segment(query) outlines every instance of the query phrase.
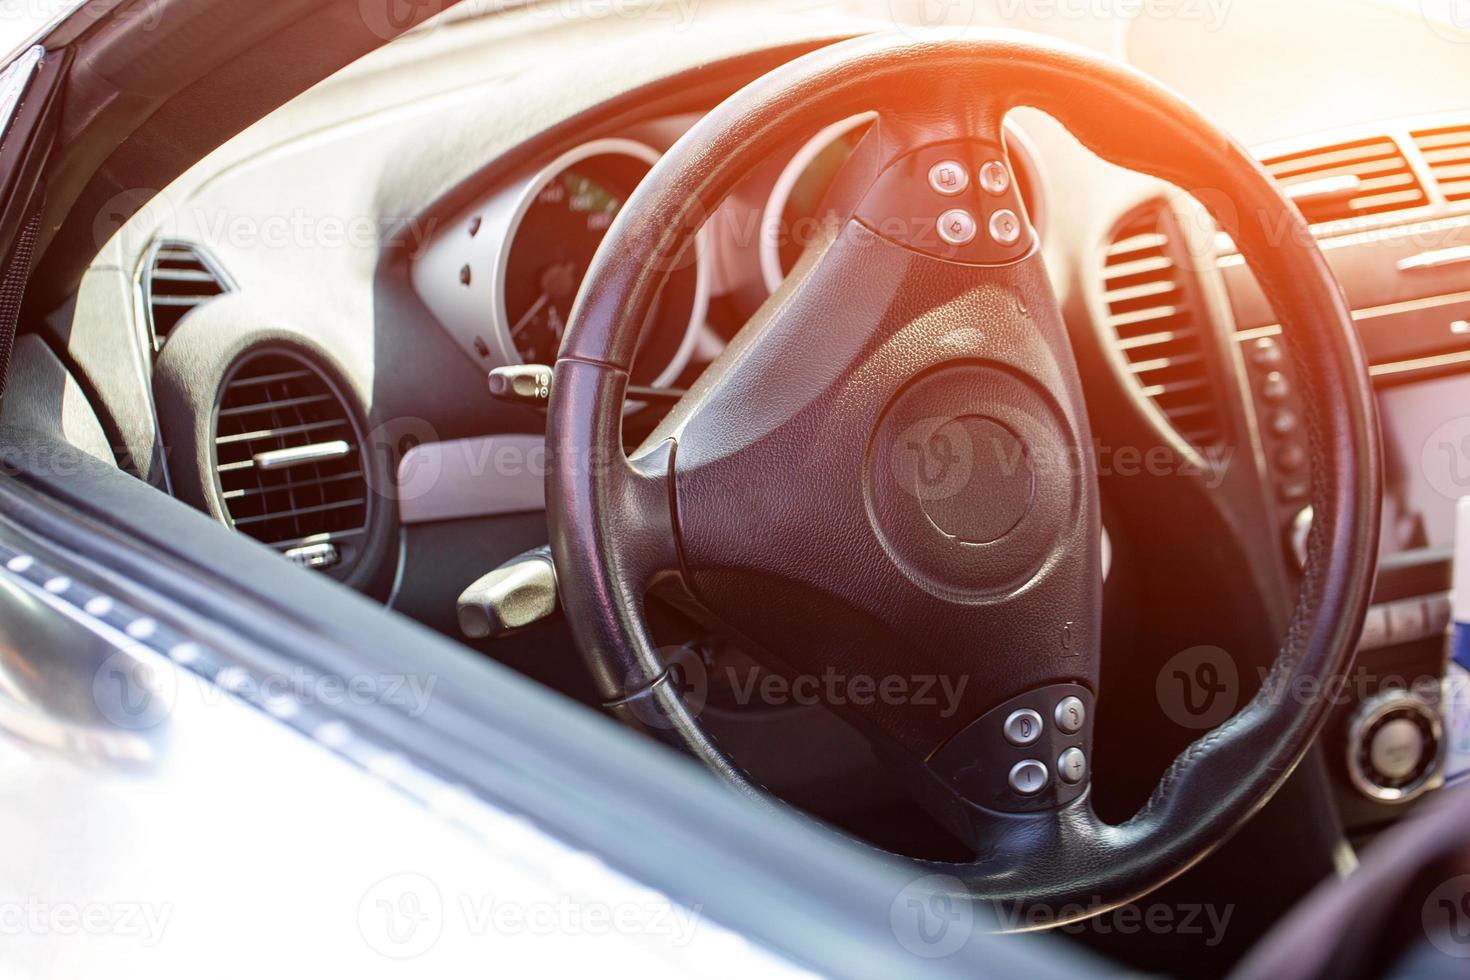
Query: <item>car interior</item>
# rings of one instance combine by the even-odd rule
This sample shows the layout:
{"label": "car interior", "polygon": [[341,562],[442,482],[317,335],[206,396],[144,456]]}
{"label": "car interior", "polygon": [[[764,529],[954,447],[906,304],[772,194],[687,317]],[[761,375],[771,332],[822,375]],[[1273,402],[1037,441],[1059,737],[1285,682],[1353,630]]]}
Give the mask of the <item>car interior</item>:
{"label": "car interior", "polygon": [[[1266,975],[1320,953],[1322,975],[1445,975],[1409,891],[1436,886],[1469,851],[1446,802],[1470,759],[1470,720],[1447,649],[1456,507],[1470,472],[1470,34],[1394,0],[1235,0],[1152,5],[983,2],[951,5],[938,23],[922,1],[420,4],[402,24],[363,4],[290,5],[259,19],[207,3],[206,54],[164,54],[142,18],[77,26],[65,64],[43,67],[18,117],[51,120],[34,251],[0,409],[6,475],[105,526],[135,530],[221,575],[315,598],[323,581],[453,641],[473,664],[498,665],[691,759],[756,806],[798,813],[996,907],[1042,911],[1001,931],[1034,930],[1128,970],[1192,976]],[[1195,910],[1196,927],[1154,931],[1104,927],[1109,911],[1133,903]],[[1341,943],[1365,908],[1374,908],[1348,957]]]}

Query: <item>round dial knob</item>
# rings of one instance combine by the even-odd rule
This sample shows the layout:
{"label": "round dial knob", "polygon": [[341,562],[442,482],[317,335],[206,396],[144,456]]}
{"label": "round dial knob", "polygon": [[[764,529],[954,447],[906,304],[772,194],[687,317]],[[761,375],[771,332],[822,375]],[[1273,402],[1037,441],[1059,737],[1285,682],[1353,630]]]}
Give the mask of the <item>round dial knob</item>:
{"label": "round dial knob", "polygon": [[1434,705],[1402,689],[1380,692],[1359,706],[1349,726],[1346,766],[1353,785],[1368,798],[1380,803],[1403,803],[1415,798],[1433,785],[1439,776],[1443,752],[1442,719]]}

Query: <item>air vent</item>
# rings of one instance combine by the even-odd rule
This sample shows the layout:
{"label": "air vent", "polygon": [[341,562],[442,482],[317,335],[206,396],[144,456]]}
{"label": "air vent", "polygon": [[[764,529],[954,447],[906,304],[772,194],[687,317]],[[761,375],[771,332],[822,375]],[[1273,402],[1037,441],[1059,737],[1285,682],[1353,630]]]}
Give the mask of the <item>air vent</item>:
{"label": "air vent", "polygon": [[161,242],[154,246],[146,263],[142,284],[143,296],[154,351],[160,349],[178,323],[193,309],[231,290],[232,286],[213,261],[195,246],[173,242]]}
{"label": "air vent", "polygon": [[344,569],[356,554],[367,524],[369,494],[358,430],[336,388],[315,366],[296,354],[272,351],[252,354],[237,364],[227,379],[219,401],[215,439],[215,462],[221,499],[232,526],[308,567]]}
{"label": "air vent", "polygon": [[1190,289],[1173,259],[1162,210],[1148,209],[1118,227],[1107,249],[1103,275],[1108,325],[1136,383],[1186,442],[1199,449],[1219,443],[1223,432],[1203,351],[1200,322],[1193,312]]}
{"label": "air vent", "polygon": [[1417,131],[1412,134],[1412,138],[1428,164],[1435,180],[1447,199],[1452,202],[1470,201],[1470,124]]}
{"label": "air vent", "polygon": [[1318,148],[1263,160],[1264,166],[1282,185],[1287,196],[1293,199],[1310,224],[1316,224],[1394,212],[1425,206],[1429,202],[1425,191],[1398,144],[1385,136]]}

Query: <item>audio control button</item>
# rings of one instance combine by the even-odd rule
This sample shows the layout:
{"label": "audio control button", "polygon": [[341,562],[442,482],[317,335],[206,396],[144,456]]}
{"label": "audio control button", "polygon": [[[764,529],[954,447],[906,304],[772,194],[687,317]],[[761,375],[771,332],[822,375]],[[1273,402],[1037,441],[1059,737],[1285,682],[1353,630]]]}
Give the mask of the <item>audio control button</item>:
{"label": "audio control button", "polygon": [[937,224],[937,231],[943,240],[953,246],[962,246],[968,244],[976,237],[977,229],[975,220],[969,212],[959,207],[945,211],[939,218]]}
{"label": "audio control button", "polygon": [[997,160],[992,160],[983,164],[979,171],[980,186],[987,192],[997,196],[1005,194],[1011,187],[1011,177],[1009,171],[1003,163]]}
{"label": "audio control button", "polygon": [[1033,744],[1040,738],[1042,731],[1042,719],[1039,713],[1031,709],[1020,709],[1012,712],[1006,719],[1003,728],[1006,740],[1014,745],[1023,746]]}
{"label": "audio control button", "polygon": [[953,160],[943,160],[934,164],[929,171],[928,179],[931,189],[944,196],[955,196],[963,193],[969,184],[969,174],[960,162]]}
{"label": "audio control button", "polygon": [[1008,781],[1012,790],[1023,795],[1034,795],[1046,787],[1049,775],[1046,766],[1038,760],[1028,759],[1015,764],[1010,771]]}
{"label": "audio control button", "polygon": [[1069,784],[1076,784],[1084,780],[1087,774],[1087,761],[1085,755],[1081,749],[1074,747],[1065,750],[1058,759],[1058,774],[1063,781]]}
{"label": "audio control button", "polygon": [[991,238],[999,245],[1008,246],[1016,244],[1021,239],[1022,229],[1020,218],[1014,212],[1008,209],[999,209],[992,214],[989,221],[989,230]]}
{"label": "audio control button", "polygon": [[1065,734],[1075,734],[1081,730],[1086,720],[1086,709],[1081,699],[1075,696],[1069,696],[1062,699],[1057,705],[1054,711],[1054,719],[1058,728]]}

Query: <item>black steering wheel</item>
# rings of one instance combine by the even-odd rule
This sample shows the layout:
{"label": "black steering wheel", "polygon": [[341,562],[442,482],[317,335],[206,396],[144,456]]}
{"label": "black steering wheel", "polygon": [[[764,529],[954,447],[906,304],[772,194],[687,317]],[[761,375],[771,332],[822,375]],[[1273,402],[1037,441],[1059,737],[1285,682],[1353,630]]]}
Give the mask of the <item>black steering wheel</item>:
{"label": "black steering wheel", "polygon": [[[644,621],[645,594],[662,577],[676,577],[711,616],[746,637],[765,666],[788,676],[949,677],[958,712],[940,712],[930,699],[856,698],[843,709],[923,804],[973,846],[973,863],[932,865],[977,899],[1092,914],[1150,891],[1201,858],[1274,793],[1321,730],[1329,703],[1288,697],[1346,672],[1369,595],[1378,530],[1380,469],[1371,389],[1344,298],[1300,215],[1248,153],[1179,97],[1132,69],[1085,50],[1006,31],[960,38],[862,37],[821,49],[775,70],[733,95],[680,138],[626,203],[588,273],[555,368],[549,425],[548,511],[556,567],[570,624],[610,707],[681,745],[738,788],[761,795],[684,705]],[[1097,710],[1101,589],[1098,485],[1089,424],[1069,337],[1007,162],[1003,117],[1021,104],[1048,112],[1100,157],[1201,193],[1272,299],[1304,390],[1315,516],[1298,606],[1271,673],[1252,702],[1177,757],[1142,810],[1120,826],[1102,823],[1089,804],[1090,729]],[[750,168],[807,132],[867,110],[877,119],[830,193],[841,216],[631,460],[621,444],[621,407],[638,338],[666,273],[686,256],[698,227]]]}

